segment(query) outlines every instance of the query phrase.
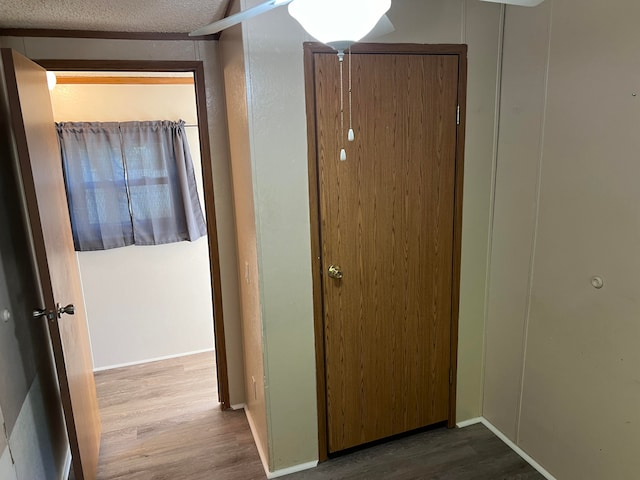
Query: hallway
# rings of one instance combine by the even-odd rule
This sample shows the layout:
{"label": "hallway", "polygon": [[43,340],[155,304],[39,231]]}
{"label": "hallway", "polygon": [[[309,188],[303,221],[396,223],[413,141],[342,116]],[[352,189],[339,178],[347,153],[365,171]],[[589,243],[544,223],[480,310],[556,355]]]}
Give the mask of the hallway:
{"label": "hallway", "polygon": [[[95,375],[103,427],[98,480],[261,480],[267,479],[243,411],[221,412],[217,400],[214,353],[209,352],[179,358],[99,372]],[[335,480],[350,479],[373,480],[428,480],[542,480],[542,476],[481,424],[461,429],[441,428],[408,436],[338,457],[321,464],[318,468],[283,477],[292,480]]]}
{"label": "hallway", "polygon": [[95,375],[103,427],[98,476],[98,480],[160,480],[164,479],[209,480],[213,478],[228,480],[262,480],[266,478],[243,410],[221,412],[217,399],[214,357],[213,351],[162,361],[99,372]]}

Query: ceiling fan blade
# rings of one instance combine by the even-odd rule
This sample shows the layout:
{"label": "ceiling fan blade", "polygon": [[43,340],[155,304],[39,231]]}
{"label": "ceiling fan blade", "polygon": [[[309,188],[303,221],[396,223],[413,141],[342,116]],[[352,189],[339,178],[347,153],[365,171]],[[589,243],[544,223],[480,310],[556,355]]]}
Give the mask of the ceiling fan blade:
{"label": "ceiling fan blade", "polygon": [[259,15],[268,11],[289,4],[292,0],[269,0],[252,8],[251,8],[229,16],[189,33],[189,36],[199,36],[213,34],[238,24],[245,20]]}
{"label": "ceiling fan blade", "polygon": [[387,15],[383,15],[379,21],[376,25],[361,41],[370,41],[382,37],[395,31],[395,28],[393,24],[390,20]]}
{"label": "ceiling fan blade", "polygon": [[513,5],[529,7],[534,7],[542,3],[545,0],[480,0],[487,2],[500,3],[508,5]]}

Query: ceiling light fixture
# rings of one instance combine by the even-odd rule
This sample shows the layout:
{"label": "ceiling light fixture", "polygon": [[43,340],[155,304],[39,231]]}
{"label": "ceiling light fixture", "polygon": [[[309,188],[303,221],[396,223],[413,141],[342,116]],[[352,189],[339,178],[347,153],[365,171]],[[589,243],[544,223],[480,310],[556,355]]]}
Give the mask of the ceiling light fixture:
{"label": "ceiling light fixture", "polygon": [[[288,7],[290,15],[297,20],[307,32],[321,42],[337,50],[340,67],[340,100],[341,146],[339,157],[341,161],[346,161],[347,155],[344,146],[345,134],[344,123],[344,84],[343,75],[344,51],[372,31],[391,6],[391,0],[293,0]],[[351,50],[349,50],[349,74],[348,85],[349,127],[346,138],[350,143],[356,139],[352,125],[352,86],[351,63]]]}
{"label": "ceiling light fixture", "polygon": [[51,92],[54,89],[57,83],[57,79],[55,73],[51,71],[47,71],[46,74],[48,88]]}
{"label": "ceiling light fixture", "polygon": [[352,44],[360,40],[372,30],[391,6],[391,0],[293,0],[288,7],[290,15],[296,19],[309,34],[321,42],[326,44],[339,51],[343,52]]}

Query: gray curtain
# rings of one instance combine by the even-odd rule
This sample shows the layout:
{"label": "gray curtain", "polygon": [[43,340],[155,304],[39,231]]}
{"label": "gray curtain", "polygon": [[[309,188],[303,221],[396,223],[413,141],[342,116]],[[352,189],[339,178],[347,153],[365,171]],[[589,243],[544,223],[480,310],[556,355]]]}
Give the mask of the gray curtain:
{"label": "gray curtain", "polygon": [[79,251],[109,249],[133,244],[142,245],[154,245],[187,240],[193,241],[206,234],[206,226],[198,197],[193,166],[185,133],[184,122],[150,121],[115,123],[57,123],[75,247]]}

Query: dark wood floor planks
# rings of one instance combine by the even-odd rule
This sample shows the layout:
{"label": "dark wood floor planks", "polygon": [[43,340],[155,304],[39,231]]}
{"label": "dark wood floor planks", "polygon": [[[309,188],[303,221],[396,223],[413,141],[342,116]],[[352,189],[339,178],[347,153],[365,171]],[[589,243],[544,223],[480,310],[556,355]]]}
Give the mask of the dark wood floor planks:
{"label": "dark wood floor planks", "polygon": [[341,479],[366,480],[521,480],[544,480],[544,478],[483,425],[478,424],[462,429],[453,429],[441,428],[400,438],[336,458],[321,464],[315,469],[283,477],[287,480],[337,480]]}
{"label": "dark wood floor planks", "polygon": [[[262,480],[266,479],[245,415],[242,411],[221,412],[217,400],[214,358],[212,352],[101,372],[95,374],[103,426],[98,480]],[[283,477],[288,480],[544,480],[538,473],[481,424],[465,428],[450,430],[442,428],[397,439],[329,460],[314,469]]]}

